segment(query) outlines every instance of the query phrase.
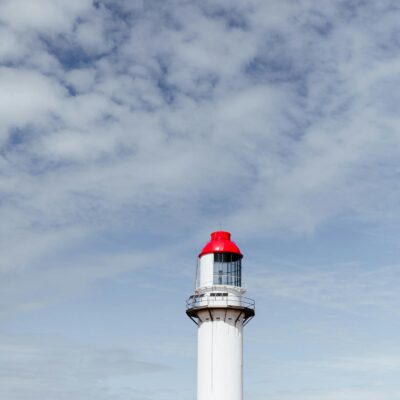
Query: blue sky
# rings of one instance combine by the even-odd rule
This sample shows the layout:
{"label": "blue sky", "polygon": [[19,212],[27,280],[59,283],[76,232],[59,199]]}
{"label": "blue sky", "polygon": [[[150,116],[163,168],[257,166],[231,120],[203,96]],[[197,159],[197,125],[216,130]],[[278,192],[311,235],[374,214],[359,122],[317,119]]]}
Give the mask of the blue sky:
{"label": "blue sky", "polygon": [[213,229],[229,230],[245,255],[244,273],[249,296],[256,299],[257,315],[245,331],[245,395],[253,400],[400,400],[400,321],[400,241],[400,116],[400,6],[397,1],[224,0],[180,1],[1,0],[0,13],[0,397],[9,400],[191,400],[195,398],[196,327],[184,314],[185,299],[193,290],[196,256]]}

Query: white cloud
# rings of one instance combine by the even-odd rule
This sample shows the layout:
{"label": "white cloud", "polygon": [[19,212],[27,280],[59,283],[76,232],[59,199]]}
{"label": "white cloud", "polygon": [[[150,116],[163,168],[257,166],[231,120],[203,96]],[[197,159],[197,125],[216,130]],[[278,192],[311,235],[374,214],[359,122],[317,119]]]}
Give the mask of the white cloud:
{"label": "white cloud", "polygon": [[258,269],[259,273],[249,278],[249,284],[256,292],[258,296],[275,296],[320,306],[346,310],[352,313],[358,313],[369,315],[376,312],[390,315],[397,314],[400,306],[400,296],[397,290],[400,268],[397,264],[384,267],[366,268],[353,263],[348,264],[318,267],[284,266],[280,265],[268,268],[264,266]]}
{"label": "white cloud", "polygon": [[338,369],[350,371],[365,371],[379,375],[384,374],[388,372],[399,371],[400,369],[400,357],[395,354],[374,354],[370,355],[366,355],[357,357],[349,358],[351,357],[336,360],[330,365],[327,366]]}
{"label": "white cloud", "polygon": [[16,35],[8,29],[4,27],[0,27],[0,36],[1,40],[0,45],[0,57],[4,60],[12,59],[15,55],[19,53],[21,46]]}
{"label": "white cloud", "polygon": [[[95,6],[91,1],[4,1],[0,5],[0,114],[1,122],[0,165],[1,269],[4,283],[2,316],[33,309],[76,294],[99,278],[108,278],[143,264],[148,252],[139,252],[133,243],[131,253],[121,260],[112,252],[101,255],[105,261],[77,251],[85,242],[102,235],[105,228],[168,237],[184,232],[186,240],[220,223],[247,236],[275,232],[307,234],[332,221],[370,224],[378,230],[398,223],[399,207],[398,175],[399,143],[398,95],[399,91],[398,11],[384,1],[378,4],[336,2],[324,3],[316,11],[314,1],[259,1],[148,2],[104,1]],[[273,295],[362,313],[364,307],[398,312],[397,265],[366,271],[355,265],[327,272],[320,269],[301,268],[276,272],[271,268],[252,285]],[[375,393],[350,389],[339,392],[312,394],[305,398],[376,399]],[[72,266],[64,258],[67,251],[74,252],[83,259]],[[37,294],[46,280],[55,288]],[[58,271],[69,271],[68,280]]]}
{"label": "white cloud", "polygon": [[392,349],[386,352],[371,354],[367,349],[363,354],[351,355],[352,351],[348,351],[348,356],[329,356],[326,352],[317,353],[317,360],[312,360],[311,356],[305,360],[291,361],[297,357],[292,353],[290,361],[283,358],[275,362],[264,360],[262,371],[257,372],[253,371],[258,377],[257,381],[253,378],[251,383],[248,387],[248,396],[260,400],[266,396],[275,400],[314,399],[331,399],[350,400],[354,399],[367,400],[377,400],[382,397],[397,399],[400,393],[395,382],[400,368],[398,352]]}
{"label": "white cloud", "polygon": [[[382,398],[382,396],[395,400],[400,398],[400,391],[384,388],[372,389],[354,388],[350,387],[342,389],[329,391],[306,391],[291,393],[272,394],[270,398],[274,400],[292,400],[296,399],[301,400],[378,400]],[[255,397],[261,399],[264,397]]]}
{"label": "white cloud", "polygon": [[68,84],[73,86],[74,89],[78,92],[85,92],[91,89],[95,83],[96,75],[96,70],[88,68],[83,68],[79,69],[75,69],[67,73],[66,78]]}
{"label": "white cloud", "polygon": [[65,92],[59,83],[36,72],[22,69],[1,67],[0,70],[0,85],[2,89],[0,93],[0,117],[2,121],[2,143],[4,143],[8,136],[8,130],[18,128],[23,129],[30,125],[33,127],[38,124],[45,125],[45,129],[52,125],[51,112],[55,112],[61,105],[61,99]]}
{"label": "white cloud", "polygon": [[[397,214],[396,166],[399,150],[396,92],[389,89],[396,85],[397,57],[393,51],[395,44],[386,40],[395,28],[393,17],[381,7],[382,21],[371,27],[366,23],[378,10],[361,6],[352,14],[343,4],[324,6],[318,15],[312,12],[309,3],[280,2],[271,7],[259,2],[252,5],[233,3],[224,11],[225,4],[205,3],[203,9],[189,2],[177,10],[168,2],[164,8],[119,3],[114,6],[133,13],[123,19],[108,2],[95,9],[86,2],[43,2],[31,13],[19,13],[22,2],[3,2],[4,38],[14,38],[17,30],[23,39],[18,54],[24,56],[24,67],[2,67],[0,110],[3,123],[3,144],[7,142],[12,127],[25,130],[2,153],[3,176],[1,186],[5,197],[14,199],[3,206],[7,229],[15,230],[22,222],[36,234],[35,225],[61,227],[75,222],[83,216],[89,230],[98,223],[97,218],[117,224],[126,222],[121,216],[129,210],[133,222],[141,219],[144,207],[154,210],[153,227],[157,218],[185,225],[190,219],[206,226],[215,219],[249,234],[274,230],[309,232],[338,216],[379,224],[392,223]],[[89,50],[102,51],[100,42],[104,42],[104,49],[114,49],[97,58]],[[4,58],[10,58],[10,46],[4,46]],[[72,87],[76,94],[69,93],[65,85]],[[384,39],[388,50],[381,50]]]}
{"label": "white cloud", "polygon": [[78,15],[91,7],[91,0],[73,0],[66,2],[62,0],[36,0],[33,2],[28,2],[24,0],[4,0],[0,6],[0,10],[1,20],[15,30],[28,30],[32,29],[37,31],[48,32],[59,32],[66,31],[71,29],[75,19]]}
{"label": "white cloud", "polygon": [[[47,340],[24,337],[11,337],[7,335],[2,335],[2,344],[0,348],[0,358],[5,361],[0,369],[0,395],[5,398],[22,399],[34,399],[43,395],[60,399],[68,399],[72,396],[76,399],[96,399],[125,398],[126,394],[123,388],[117,390],[110,384],[110,380],[129,376],[131,381],[138,375],[163,373],[168,367],[160,364],[138,360],[131,348],[97,348],[93,346],[80,346],[58,338],[46,338]],[[132,389],[130,398],[140,400]]]}
{"label": "white cloud", "polygon": [[[18,313],[42,308],[55,303],[64,301],[73,296],[79,296],[88,291],[95,282],[106,279],[113,279],[138,269],[154,267],[169,257],[171,249],[163,250],[120,252],[114,254],[104,251],[95,256],[83,250],[71,255],[71,249],[75,249],[81,245],[90,238],[90,232],[82,230],[55,230],[51,233],[36,235],[35,239],[28,236],[17,235],[17,239],[24,238],[25,242],[17,242],[15,238],[11,237],[8,246],[2,249],[8,258],[3,258],[0,267],[1,282],[0,287],[0,318],[5,319]],[[59,260],[62,253],[63,261]],[[132,288],[136,287],[133,282]]]}

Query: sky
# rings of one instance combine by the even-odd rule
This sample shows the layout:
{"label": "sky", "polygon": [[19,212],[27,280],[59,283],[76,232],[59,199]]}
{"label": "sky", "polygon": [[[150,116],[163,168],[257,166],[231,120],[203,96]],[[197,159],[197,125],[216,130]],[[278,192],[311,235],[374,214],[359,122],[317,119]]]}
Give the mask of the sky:
{"label": "sky", "polygon": [[400,400],[400,249],[400,5],[398,1],[313,0],[0,0],[0,399],[13,400],[194,400],[196,383],[196,326],[185,316],[185,300],[193,291],[196,257],[213,230],[229,230],[245,256],[243,269],[249,297],[256,299],[256,317],[245,328],[244,388],[246,400]]}

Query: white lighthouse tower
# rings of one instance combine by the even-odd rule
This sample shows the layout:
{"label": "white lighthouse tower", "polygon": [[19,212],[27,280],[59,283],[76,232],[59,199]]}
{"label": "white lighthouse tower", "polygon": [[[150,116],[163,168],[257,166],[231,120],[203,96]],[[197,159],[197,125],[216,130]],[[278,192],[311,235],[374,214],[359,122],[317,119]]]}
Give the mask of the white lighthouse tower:
{"label": "white lighthouse tower", "polygon": [[187,301],[187,314],[198,326],[198,353],[197,376],[197,400],[243,400],[243,328],[246,324],[255,314],[255,304],[253,300],[243,297],[246,290],[242,285],[241,262],[243,257],[237,245],[231,241],[230,232],[218,231],[211,234],[211,239],[199,254],[197,267],[195,292]]}

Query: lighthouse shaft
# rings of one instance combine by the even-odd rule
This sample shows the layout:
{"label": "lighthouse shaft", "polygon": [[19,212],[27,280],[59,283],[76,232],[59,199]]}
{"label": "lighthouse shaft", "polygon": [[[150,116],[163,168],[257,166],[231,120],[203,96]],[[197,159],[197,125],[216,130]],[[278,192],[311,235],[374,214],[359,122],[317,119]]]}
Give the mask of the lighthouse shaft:
{"label": "lighthouse shaft", "polygon": [[198,384],[197,389],[197,400],[243,400],[243,353],[242,349],[243,333],[243,316],[240,316],[240,310],[216,309],[210,309],[199,312],[199,318],[204,321],[199,324],[198,333],[198,354],[197,377]]}

